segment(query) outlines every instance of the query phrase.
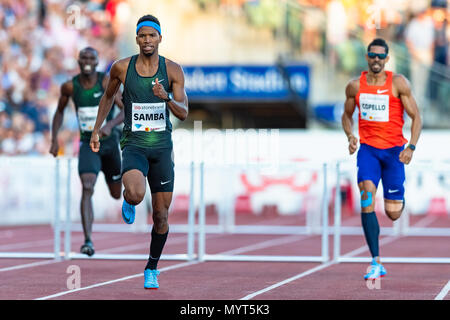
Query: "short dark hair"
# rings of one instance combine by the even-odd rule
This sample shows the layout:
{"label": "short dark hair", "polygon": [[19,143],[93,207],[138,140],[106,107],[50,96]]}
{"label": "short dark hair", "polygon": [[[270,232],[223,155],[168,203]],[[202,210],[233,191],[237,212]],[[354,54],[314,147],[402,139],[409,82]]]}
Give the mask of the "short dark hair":
{"label": "short dark hair", "polygon": [[145,15],[141,17],[138,21],[136,26],[140,24],[139,23],[146,21],[150,21],[155,23],[160,26],[160,22],[159,21],[155,16],[151,15]]}
{"label": "short dark hair", "polygon": [[80,49],[79,55],[81,55],[81,53],[85,51],[89,51],[93,53],[94,53],[95,56],[98,57],[98,51],[94,48],[89,46],[87,47],[86,47],[81,50]]}
{"label": "short dark hair", "polygon": [[380,46],[385,48],[385,53],[388,54],[389,50],[389,48],[385,40],[381,38],[376,38],[368,45],[367,52],[370,52],[371,47],[374,46]]}

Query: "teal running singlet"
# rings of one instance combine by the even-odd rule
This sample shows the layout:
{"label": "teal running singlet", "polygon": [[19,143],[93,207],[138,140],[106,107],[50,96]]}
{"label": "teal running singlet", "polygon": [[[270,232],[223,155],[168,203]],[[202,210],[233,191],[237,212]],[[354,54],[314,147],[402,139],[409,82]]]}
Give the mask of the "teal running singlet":
{"label": "teal running singlet", "polygon": [[170,121],[170,112],[165,101],[153,94],[153,88],[156,77],[167,92],[171,92],[166,67],[164,56],[159,56],[159,63],[157,72],[152,77],[144,77],[139,75],[136,70],[136,62],[138,54],[131,57],[128,67],[124,86],[123,97],[123,101],[125,108],[125,115],[123,133],[120,143],[122,149],[127,145],[132,145],[147,148],[173,148],[171,133],[172,131],[172,125]]}
{"label": "teal running singlet", "polygon": [[[80,132],[80,141],[89,142],[96,120],[98,110],[98,106],[104,91],[102,84],[105,74],[101,72],[98,72],[96,84],[92,88],[88,89],[83,88],[80,82],[79,74],[72,78],[73,88],[73,94],[72,98],[74,103],[78,120]],[[106,119],[107,122],[113,118],[114,109],[112,108]],[[100,140],[103,140],[110,137],[105,137]],[[114,133],[113,129],[112,133]]]}

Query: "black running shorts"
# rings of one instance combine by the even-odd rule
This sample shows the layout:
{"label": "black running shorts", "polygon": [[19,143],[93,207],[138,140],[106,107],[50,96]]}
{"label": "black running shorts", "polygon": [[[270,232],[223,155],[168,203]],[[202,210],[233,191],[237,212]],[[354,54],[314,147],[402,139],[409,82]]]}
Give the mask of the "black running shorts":
{"label": "black running shorts", "polygon": [[80,142],[80,147],[78,161],[78,169],[79,175],[86,173],[93,173],[97,175],[100,171],[104,172],[106,183],[121,182],[121,158],[118,140],[112,137],[101,142],[99,152],[96,153],[91,150],[89,142],[85,141]]}
{"label": "black running shorts", "polygon": [[164,192],[173,192],[174,184],[174,171],[173,148],[144,148],[132,145],[126,145],[122,151],[122,175],[129,170],[136,169],[142,172],[145,177],[147,177],[151,192],[151,193]]}

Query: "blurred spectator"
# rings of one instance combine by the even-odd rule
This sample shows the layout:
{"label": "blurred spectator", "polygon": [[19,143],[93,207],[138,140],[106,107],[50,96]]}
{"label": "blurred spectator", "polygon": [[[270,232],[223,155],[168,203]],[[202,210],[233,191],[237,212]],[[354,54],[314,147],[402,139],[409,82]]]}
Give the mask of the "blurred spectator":
{"label": "blurred spectator", "polygon": [[396,45],[392,47],[391,51],[394,55],[395,63],[395,71],[403,75],[408,79],[410,79],[410,66],[411,56],[408,48],[405,42],[403,41],[404,37],[404,27],[400,26],[395,32],[395,36],[394,38]]}
{"label": "blurred spectator", "polygon": [[[50,119],[56,107],[61,84],[79,72],[77,60],[79,50],[87,46],[95,47],[100,52],[98,70],[107,71],[126,46],[117,44],[121,38],[129,40],[128,25],[132,10],[130,0],[0,0],[0,154],[48,154]],[[348,0],[302,0],[288,1],[266,0],[191,0],[206,10],[228,11],[222,9],[226,6],[233,7],[233,16],[237,10],[254,29],[264,29],[272,31],[272,36],[278,38],[284,50],[285,39],[293,57],[317,56],[328,58],[331,67],[337,66],[339,71],[355,75],[368,66],[364,58],[367,45],[375,35],[384,37],[391,46],[391,56],[396,72],[402,73],[411,80],[414,92],[422,107],[428,81],[430,96],[440,108],[448,107],[450,88],[448,73],[450,37],[449,9],[442,8],[430,10],[430,1]],[[65,117],[65,122],[59,136],[62,154],[73,155],[78,151],[78,129],[74,110],[70,109]],[[429,73],[433,62],[437,62],[441,71]],[[423,11],[407,20],[410,11],[416,12]],[[438,70],[435,64],[432,70]]]}
{"label": "blurred spectator", "polygon": [[448,47],[446,31],[447,31],[448,23],[445,12],[445,9],[435,9],[434,15],[435,19],[434,18],[435,24],[435,37],[434,52],[434,56],[433,61],[446,66],[447,63]]}
{"label": "blurred spectator", "polygon": [[326,33],[330,57],[329,55],[330,62],[335,66],[338,62],[338,57],[337,48],[338,44],[346,40],[348,31],[346,26],[347,22],[347,14],[343,5],[340,1],[334,0],[329,2],[326,8],[326,22],[327,24],[326,29]]}
{"label": "blurred spectator", "polygon": [[302,39],[302,51],[307,52],[320,52],[323,48],[323,43],[322,35],[325,30],[324,25],[326,20],[325,17],[325,13],[321,10],[317,8],[310,8],[304,15],[304,29],[301,37]]}
{"label": "blurred spectator", "polygon": [[331,46],[335,46],[347,39],[348,32],[347,23],[347,19],[348,15],[342,2],[340,1],[334,0],[329,2],[326,8],[327,16],[327,29],[327,40]]}
{"label": "blurred spectator", "polygon": [[411,78],[413,90],[418,99],[422,100],[418,104],[423,105],[423,99],[426,95],[426,90],[428,86],[429,70],[433,62],[434,38],[434,24],[427,10],[423,10],[412,19],[406,27],[405,36],[405,40],[412,57],[411,66]]}
{"label": "blurred spectator", "polygon": [[445,9],[439,8],[434,10],[433,14],[435,25],[435,32],[434,53],[433,60],[434,68],[433,72],[430,72],[429,95],[432,100],[448,101],[450,94],[450,84],[446,78],[446,74],[444,66],[447,64],[448,46],[447,37],[446,33],[448,28],[447,23],[447,19],[445,13]]}
{"label": "blurred spectator", "polygon": [[[16,154],[30,154],[34,152],[35,139],[34,132],[34,123],[29,119],[24,116],[21,120],[22,122],[20,127],[14,128],[16,140]],[[16,112],[16,116],[22,114]],[[14,123],[14,118],[13,121]]]}
{"label": "blurred spectator", "polygon": [[349,38],[341,43],[336,47],[338,55],[338,61],[340,69],[345,72],[350,76],[358,76],[363,70],[367,69],[367,62],[365,57],[367,50],[362,41],[352,34],[351,34]]}
{"label": "blurred spectator", "polygon": [[16,149],[16,145],[14,136],[14,132],[12,128],[9,128],[5,130],[3,140],[2,138],[1,144],[1,148],[2,152],[0,153],[7,155],[13,155],[17,154]]}
{"label": "blurred spectator", "polygon": [[[101,0],[77,2],[66,0],[0,0],[0,154],[14,155],[19,154],[48,154],[50,138],[50,116],[56,107],[60,85],[79,72],[77,61],[79,50],[89,45],[95,47],[100,53],[99,70],[106,70],[118,56],[114,23],[104,9],[111,2],[110,9],[122,1],[109,1]],[[61,145],[68,145],[64,150],[70,156],[77,152],[78,130],[74,111],[70,109],[63,128]]]}

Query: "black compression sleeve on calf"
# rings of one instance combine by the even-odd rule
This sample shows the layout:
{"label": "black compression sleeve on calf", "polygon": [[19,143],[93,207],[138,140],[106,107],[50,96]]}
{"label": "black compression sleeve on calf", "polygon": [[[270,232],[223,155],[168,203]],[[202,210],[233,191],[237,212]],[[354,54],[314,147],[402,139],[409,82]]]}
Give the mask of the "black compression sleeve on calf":
{"label": "black compression sleeve on calf", "polygon": [[379,257],[379,237],[380,229],[377,218],[375,212],[371,212],[369,213],[361,213],[362,223],[363,228],[366,240],[370,250],[372,257]]}
{"label": "black compression sleeve on calf", "polygon": [[147,265],[146,265],[145,269],[155,269],[157,268],[157,264],[162,253],[168,234],[169,231],[163,234],[158,234],[153,228],[152,230],[152,236],[150,246],[150,253]]}

